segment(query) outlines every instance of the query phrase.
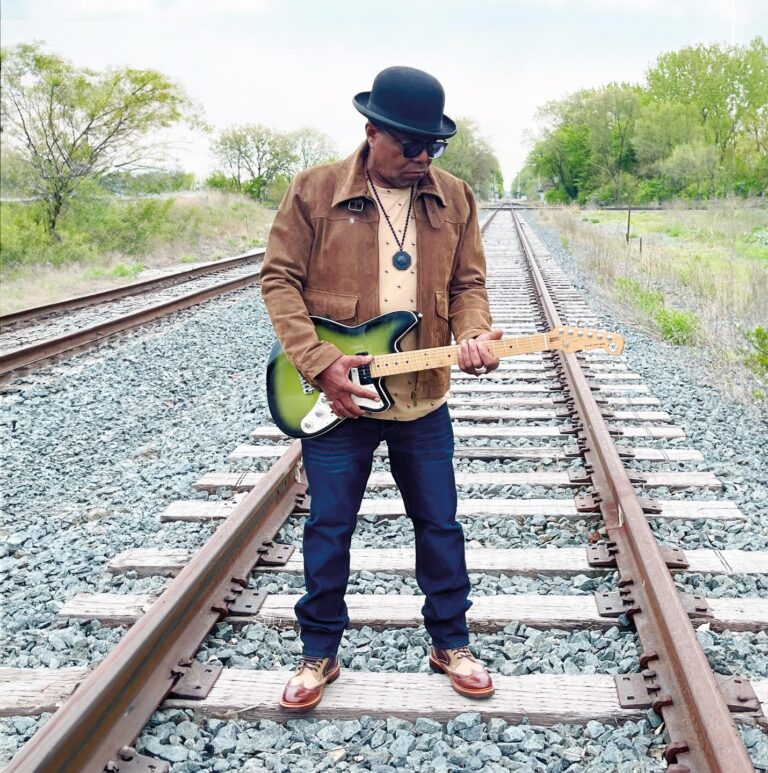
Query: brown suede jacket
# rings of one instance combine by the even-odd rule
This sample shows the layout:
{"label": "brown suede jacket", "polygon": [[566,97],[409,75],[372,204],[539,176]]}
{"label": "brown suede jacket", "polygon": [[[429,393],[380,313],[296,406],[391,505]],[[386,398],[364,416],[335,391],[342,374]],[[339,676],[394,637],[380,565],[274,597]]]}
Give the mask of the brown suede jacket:
{"label": "brown suede jacket", "polygon": [[[378,262],[378,208],[369,194],[363,167],[367,146],[366,142],[346,160],[309,169],[297,175],[283,199],[271,229],[261,273],[262,294],[278,338],[288,358],[310,382],[342,354],[332,343],[318,341],[309,314],[323,316],[352,326],[379,315]],[[490,331],[491,321],[485,285],[485,262],[474,197],[466,183],[438,168],[432,167],[417,187],[413,213],[417,229],[418,271],[418,311],[423,315],[417,329],[417,349],[449,345],[452,332],[457,341]],[[438,398],[449,390],[450,368],[438,368],[417,373],[415,398]]]}

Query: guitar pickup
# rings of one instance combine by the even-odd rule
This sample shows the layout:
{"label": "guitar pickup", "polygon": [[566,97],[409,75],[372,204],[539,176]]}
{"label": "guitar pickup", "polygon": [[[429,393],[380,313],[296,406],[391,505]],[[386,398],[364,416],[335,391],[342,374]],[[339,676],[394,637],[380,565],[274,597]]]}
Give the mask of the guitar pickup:
{"label": "guitar pickup", "polygon": [[[360,365],[356,367],[359,383],[361,385],[367,385],[373,383],[373,379],[370,370],[370,364],[366,365]],[[355,356],[367,356],[368,352],[360,352]]]}

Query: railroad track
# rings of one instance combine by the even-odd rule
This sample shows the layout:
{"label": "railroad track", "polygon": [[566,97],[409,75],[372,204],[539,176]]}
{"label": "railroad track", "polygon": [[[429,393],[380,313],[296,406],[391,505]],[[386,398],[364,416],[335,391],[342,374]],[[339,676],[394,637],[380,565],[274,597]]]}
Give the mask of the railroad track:
{"label": "railroad track", "polygon": [[[475,594],[468,618],[474,632],[489,632],[520,624],[536,629],[605,629],[631,622],[637,630],[642,654],[633,674],[495,674],[497,693],[490,701],[470,702],[453,693],[446,680],[426,673],[375,672],[346,669],[311,716],[342,720],[367,715],[445,721],[470,710],[509,721],[538,724],[637,721],[651,708],[661,713],[668,737],[666,759],[672,772],[753,770],[733,720],[765,723],[768,683],[715,677],[690,624],[706,623],[714,630],[759,631],[768,625],[768,600],[756,598],[725,599],[685,598],[678,593],[670,572],[766,575],[768,555],[757,551],[659,549],[648,519],[737,520],[743,516],[731,502],[703,497],[651,499],[654,489],[718,489],[716,476],[686,469],[701,459],[637,375],[620,360],[599,355],[527,355],[504,362],[496,373],[475,380],[456,372],[450,400],[457,443],[456,459],[460,517],[471,529],[481,521],[568,520],[585,525],[583,546],[548,549],[471,545],[466,554],[471,574],[562,578],[589,577],[599,583],[596,595]],[[277,703],[287,671],[227,669],[194,659],[198,648],[218,621],[234,627],[255,624],[292,631],[294,595],[265,591],[274,579],[302,573],[302,557],[290,543],[307,508],[298,443],[287,444],[273,426],[253,430],[253,442],[232,451],[233,466],[247,464],[249,469],[205,475],[194,485],[199,491],[230,492],[229,498],[175,502],[160,517],[165,520],[218,522],[214,536],[196,553],[155,548],[127,551],[110,560],[109,572],[174,576],[161,595],[77,594],[58,615],[131,627],[122,640],[96,669],[4,670],[4,715],[57,712],[12,761],[8,771],[168,769],[166,763],[141,757],[130,747],[156,707],[193,709],[197,715],[286,721]],[[518,237],[515,213],[500,210],[485,233],[493,317],[507,334],[531,334],[563,323],[597,327],[597,320],[540,248],[530,264],[520,244],[530,249],[524,224]],[[353,628],[408,628],[420,624],[418,595],[350,593],[347,600]],[[362,507],[358,540],[364,542],[372,530],[405,516],[381,451]],[[352,546],[351,571],[410,578],[415,558],[405,539],[384,550]],[[504,471],[482,469],[487,460],[504,463]],[[545,286],[555,300],[541,298]]]}
{"label": "railroad track", "polygon": [[246,287],[258,282],[260,272],[257,264],[263,256],[263,248],[234,257],[208,263],[121,287],[0,316],[0,383],[8,381],[23,371],[39,367],[61,358],[74,355],[100,344],[114,336],[222,294]]}

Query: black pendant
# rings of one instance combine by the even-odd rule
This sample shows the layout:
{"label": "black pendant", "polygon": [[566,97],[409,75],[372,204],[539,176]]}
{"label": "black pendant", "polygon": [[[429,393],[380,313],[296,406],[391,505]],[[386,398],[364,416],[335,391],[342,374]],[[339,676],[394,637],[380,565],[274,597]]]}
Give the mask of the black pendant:
{"label": "black pendant", "polygon": [[392,258],[393,266],[399,270],[407,270],[411,265],[412,260],[410,254],[402,250],[400,250],[394,254]]}

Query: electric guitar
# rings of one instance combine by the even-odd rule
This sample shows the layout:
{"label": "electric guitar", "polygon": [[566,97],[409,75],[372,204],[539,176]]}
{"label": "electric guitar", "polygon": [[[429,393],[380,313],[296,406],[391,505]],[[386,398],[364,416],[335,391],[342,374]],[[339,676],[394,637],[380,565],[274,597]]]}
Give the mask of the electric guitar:
{"label": "electric guitar", "polygon": [[[379,395],[381,402],[353,396],[353,400],[363,409],[372,412],[386,411],[393,402],[383,380],[386,376],[457,364],[459,347],[455,345],[403,352],[398,347],[400,340],[418,324],[420,315],[410,311],[395,311],[374,318],[352,327],[325,318],[311,316],[318,338],[333,344],[345,355],[373,355],[371,363],[350,370],[349,377],[356,384],[372,387]],[[296,438],[309,438],[325,433],[344,420],[333,413],[323,393],[309,384],[287,358],[279,343],[274,343],[267,368],[267,392],[269,408],[274,422],[286,435]],[[485,342],[490,353],[496,358],[557,349],[567,352],[601,348],[611,355],[620,355],[625,345],[620,334],[584,328],[563,327],[529,336],[518,336]]]}

